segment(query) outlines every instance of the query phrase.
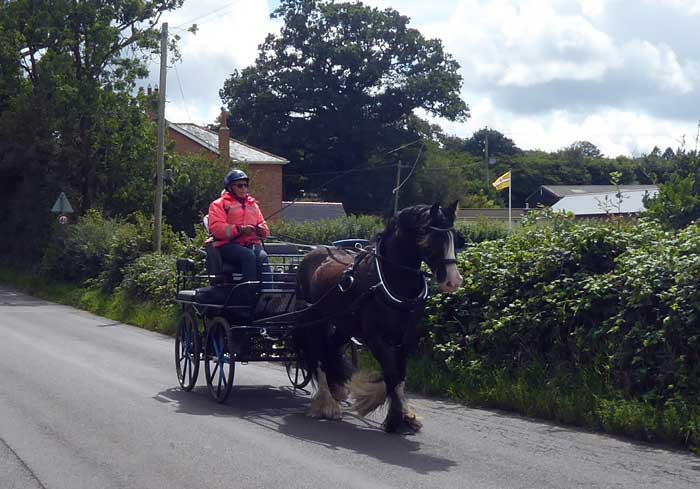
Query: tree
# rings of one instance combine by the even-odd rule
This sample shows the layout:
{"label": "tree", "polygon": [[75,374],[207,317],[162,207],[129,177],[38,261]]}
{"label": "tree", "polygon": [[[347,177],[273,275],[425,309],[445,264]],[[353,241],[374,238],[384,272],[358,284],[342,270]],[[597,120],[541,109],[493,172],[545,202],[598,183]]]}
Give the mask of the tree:
{"label": "tree", "polygon": [[[37,229],[50,230],[51,215],[48,211],[60,191],[66,192],[77,211],[81,212],[93,206],[102,206],[107,213],[127,213],[151,205],[151,183],[155,135],[143,98],[132,95],[136,79],[147,74],[145,60],[159,48],[158,20],[163,12],[179,7],[183,0],[118,0],[107,2],[56,0],[49,2],[17,0],[0,3],[0,191],[10,204],[5,216],[3,241],[12,251],[32,258],[39,254],[47,239],[37,240],[34,236]],[[32,227],[26,225],[28,211],[32,217]]]}
{"label": "tree", "polygon": [[521,153],[521,151],[510,138],[496,130],[485,127],[473,133],[472,137],[468,138],[465,143],[464,150],[474,156],[483,158],[485,154],[486,141],[488,138],[488,143],[489,155],[493,156],[502,155],[513,156]]}
{"label": "tree", "polygon": [[[229,124],[233,134],[251,143],[265,147],[290,159],[289,172],[308,175],[305,179],[285,179],[285,190],[289,199],[303,185],[305,189],[317,191],[326,199],[342,200],[350,212],[376,210],[387,202],[372,202],[364,194],[371,186],[373,195],[387,195],[393,186],[392,171],[379,169],[402,156],[400,152],[386,156],[390,150],[416,139],[417,133],[411,127],[410,119],[414,109],[421,108],[430,114],[453,120],[464,120],[468,115],[468,108],[459,95],[461,80],[458,63],[445,52],[439,39],[425,39],[417,30],[408,27],[409,19],[390,8],[382,11],[356,3],[336,3],[320,0],[283,0],[271,16],[282,20],[284,24],[279,35],[269,35],[261,46],[255,65],[235,72],[226,81],[220,94],[230,113]],[[332,177],[360,167],[369,169],[365,175],[354,174],[325,184]],[[410,160],[410,154],[404,154],[404,163]]]}
{"label": "tree", "polygon": [[678,229],[682,228],[695,221],[700,220],[700,155],[697,150],[689,151],[682,147],[675,152],[675,170],[663,184],[659,185],[658,195],[652,198],[643,199],[647,210],[646,214],[658,220],[667,227]]}
{"label": "tree", "polygon": [[107,2],[78,2],[67,0],[48,2],[18,0],[0,5],[0,28],[14,40],[14,66],[19,66],[26,82],[26,93],[22,94],[24,108],[36,112],[48,134],[53,134],[52,149],[63,163],[68,182],[78,193],[77,203],[82,210],[91,207],[100,191],[100,166],[106,163],[97,143],[105,127],[111,124],[110,118],[119,117],[123,108],[131,103],[127,95],[133,89],[135,80],[147,75],[145,62],[159,47],[160,32],[156,27],[162,13],[180,7],[184,0],[119,0]]}
{"label": "tree", "polygon": [[172,151],[168,151],[168,166],[173,169],[175,177],[173,182],[165,188],[163,210],[168,222],[175,231],[183,231],[190,235],[196,234],[197,227],[201,225],[202,219],[212,201],[219,197],[222,187],[222,178],[230,169],[230,162],[220,158],[211,160],[201,155],[182,155]]}
{"label": "tree", "polygon": [[588,141],[577,141],[567,148],[567,150],[579,152],[583,157],[592,158],[603,158],[603,154],[596,145]]}

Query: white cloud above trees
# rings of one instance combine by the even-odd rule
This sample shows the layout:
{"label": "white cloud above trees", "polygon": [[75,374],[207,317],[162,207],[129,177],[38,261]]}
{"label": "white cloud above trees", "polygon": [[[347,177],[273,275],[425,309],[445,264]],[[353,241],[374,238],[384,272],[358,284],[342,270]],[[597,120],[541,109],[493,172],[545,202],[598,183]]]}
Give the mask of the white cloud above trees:
{"label": "white cloud above trees", "polygon": [[[523,148],[558,149],[577,140],[590,140],[609,156],[646,153],[654,147],[678,146],[681,136],[693,139],[700,114],[700,46],[700,2],[696,0],[431,0],[367,0],[363,3],[381,8],[391,7],[411,18],[411,25],[428,37],[438,37],[460,64],[464,83],[462,94],[472,111],[472,118],[463,124],[438,121],[448,132],[464,137],[485,126],[500,130]],[[279,23],[268,18],[273,3],[262,0],[197,0],[188,0],[183,9],[166,19],[172,27],[224,7],[213,15],[201,19],[198,35],[181,32],[182,63],[176,66],[182,87],[181,94],[173,67],[168,72],[168,118],[203,123],[212,122],[219,110],[218,92],[228,74],[254,62],[258,46],[269,32],[279,30]],[[157,62],[149,81],[157,84]]]}

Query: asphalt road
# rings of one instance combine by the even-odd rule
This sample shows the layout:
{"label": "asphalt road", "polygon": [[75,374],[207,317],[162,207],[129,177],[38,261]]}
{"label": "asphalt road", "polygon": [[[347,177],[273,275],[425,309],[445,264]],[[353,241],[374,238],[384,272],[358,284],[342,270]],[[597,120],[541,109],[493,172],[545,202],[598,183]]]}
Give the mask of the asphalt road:
{"label": "asphalt road", "polygon": [[66,307],[34,299],[0,287],[0,489],[214,488],[538,488],[700,488],[700,458],[686,453],[644,445],[493,411],[472,409],[446,402],[420,398],[413,403],[424,420],[424,431],[414,436],[387,435],[379,429],[379,419],[363,420],[346,411],[343,421],[318,421],[305,416],[309,394],[293,390],[279,364],[248,364],[237,368],[234,391],[223,406],[211,401],[201,374],[198,386],[190,393],[179,390],[174,369],[174,339]]}

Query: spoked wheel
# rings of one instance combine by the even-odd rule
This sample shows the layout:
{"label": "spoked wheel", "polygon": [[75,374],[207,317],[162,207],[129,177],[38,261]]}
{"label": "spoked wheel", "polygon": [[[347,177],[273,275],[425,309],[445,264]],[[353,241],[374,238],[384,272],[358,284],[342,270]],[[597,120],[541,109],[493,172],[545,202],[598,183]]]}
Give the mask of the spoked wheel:
{"label": "spoked wheel", "polygon": [[211,322],[208,327],[204,348],[205,373],[209,391],[212,396],[217,402],[222,403],[227,399],[232,387],[235,370],[235,363],[232,346],[232,336],[230,326],[227,320],[221,317],[216,317]]}
{"label": "spoked wheel", "polygon": [[190,312],[184,312],[178,325],[175,342],[175,361],[178,380],[183,390],[189,391],[195,386],[199,372],[200,352],[200,340],[196,321]]}
{"label": "spoked wheel", "polygon": [[302,389],[307,386],[311,379],[311,374],[305,366],[300,358],[297,358],[296,360],[286,363],[285,366],[288,377],[293,386],[298,389]]}

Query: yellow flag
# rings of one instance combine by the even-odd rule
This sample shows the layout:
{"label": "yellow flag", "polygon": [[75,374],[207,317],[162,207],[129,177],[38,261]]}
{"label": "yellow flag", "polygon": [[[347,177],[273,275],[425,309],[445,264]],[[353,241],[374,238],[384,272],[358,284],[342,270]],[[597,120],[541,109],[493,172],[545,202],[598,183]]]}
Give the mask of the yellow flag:
{"label": "yellow flag", "polygon": [[497,190],[501,190],[510,187],[511,183],[511,170],[505,173],[492,182],[492,184]]}

